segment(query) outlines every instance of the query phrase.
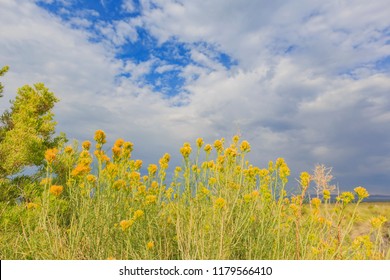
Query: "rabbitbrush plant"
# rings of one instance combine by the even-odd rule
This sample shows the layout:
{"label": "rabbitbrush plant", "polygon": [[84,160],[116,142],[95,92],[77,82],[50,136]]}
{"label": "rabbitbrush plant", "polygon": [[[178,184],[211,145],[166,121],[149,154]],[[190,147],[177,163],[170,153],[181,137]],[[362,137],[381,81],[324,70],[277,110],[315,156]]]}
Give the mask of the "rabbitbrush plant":
{"label": "rabbitbrush plant", "polygon": [[292,194],[287,194],[286,187],[289,180],[290,170],[284,159],[280,158],[263,168],[252,165],[246,158],[251,149],[251,144],[235,135],[229,144],[223,139],[218,139],[212,144],[205,144],[202,138],[197,139],[195,145],[186,142],[179,150],[183,157],[183,164],[173,168],[173,178],[166,180],[171,156],[165,153],[156,165],[143,166],[142,160],[132,158],[133,144],[119,138],[111,149],[111,158],[104,148],[107,141],[104,131],[98,130],[95,134],[94,150],[91,141],[84,141],[80,148],[76,141],[73,145],[50,149],[45,152],[46,176],[34,187],[38,189],[37,195],[23,205],[17,206],[5,203],[1,204],[0,255],[2,259],[210,259],[379,259],[388,258],[389,254],[381,233],[386,221],[385,216],[371,218],[371,229],[369,233],[352,238],[350,233],[358,216],[359,204],[370,194],[362,187],[356,187],[353,192],[340,192],[335,202],[331,202],[331,189],[323,187],[314,198],[309,196],[311,184],[317,178],[306,172],[301,173],[297,190]]}

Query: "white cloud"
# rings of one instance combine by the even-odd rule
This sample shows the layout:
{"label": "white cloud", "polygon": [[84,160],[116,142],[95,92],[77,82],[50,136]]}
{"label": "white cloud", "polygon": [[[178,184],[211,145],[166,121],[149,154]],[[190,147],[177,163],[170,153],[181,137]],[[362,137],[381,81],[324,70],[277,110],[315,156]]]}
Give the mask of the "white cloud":
{"label": "white cloud", "polygon": [[136,29],[137,25],[137,20],[125,20],[110,22],[105,22],[101,21],[95,25],[98,32],[99,33],[95,35],[99,38],[104,37],[103,41],[107,46],[107,48],[116,48],[126,44],[127,43],[135,42],[138,38],[138,34]]}
{"label": "white cloud", "polygon": [[[92,37],[85,29],[74,30],[55,17],[35,6],[32,2],[3,0],[0,5],[0,23],[7,32],[1,33],[0,50],[0,62],[11,65],[11,70],[2,81],[7,90],[14,89],[22,83],[45,82],[62,100],[55,109],[60,129],[81,140],[92,137],[94,129],[105,129],[111,139],[121,136],[135,142],[139,155],[146,160],[154,160],[166,151],[173,153],[176,162],[180,162],[178,151],[182,141],[192,141],[201,135],[208,141],[231,136],[239,130],[252,144],[251,159],[257,164],[266,164],[268,160],[281,156],[286,158],[295,172],[312,169],[317,162],[333,166],[338,178],[350,189],[356,184],[370,184],[372,176],[379,172],[386,181],[390,177],[384,170],[388,166],[390,135],[388,131],[390,106],[389,94],[390,76],[388,72],[376,70],[376,61],[390,55],[389,35],[390,11],[386,1],[264,1],[211,1],[141,1],[143,9],[140,17],[99,23],[98,27],[108,40],[94,44],[87,41]],[[189,51],[192,62],[177,66],[155,57],[142,62],[115,59],[117,48],[129,42],[138,42],[137,27],[144,27],[162,43],[167,41],[183,43]],[[161,74],[177,69],[184,80],[183,91],[170,99],[153,89],[144,76],[154,71]],[[227,68],[218,59],[219,51],[228,55],[238,63]],[[370,185],[380,192],[386,189],[380,182]],[[130,11],[133,7],[131,1],[123,1]],[[89,24],[77,19],[80,26]],[[128,72],[129,77],[117,76]]]}
{"label": "white cloud", "polygon": [[134,12],[136,11],[136,7],[133,1],[134,0],[123,0],[121,8],[128,12]]}

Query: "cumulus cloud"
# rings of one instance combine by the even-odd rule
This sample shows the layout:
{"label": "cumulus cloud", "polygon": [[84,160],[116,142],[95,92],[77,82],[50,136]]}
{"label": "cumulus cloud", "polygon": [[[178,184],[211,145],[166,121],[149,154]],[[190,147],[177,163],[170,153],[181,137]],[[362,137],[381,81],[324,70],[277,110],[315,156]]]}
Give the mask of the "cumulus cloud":
{"label": "cumulus cloud", "polygon": [[[0,60],[12,68],[3,81],[9,92],[24,83],[42,81],[60,97],[61,101],[56,108],[59,129],[78,139],[91,138],[95,129],[105,129],[111,138],[124,137],[134,141],[140,157],[150,161],[156,160],[163,152],[172,152],[174,163],[180,163],[178,152],[181,141],[191,141],[202,135],[208,142],[240,132],[253,146],[250,160],[262,166],[275,157],[285,157],[293,170],[293,176],[297,177],[299,171],[313,169],[316,162],[332,166],[341,188],[349,189],[361,184],[378,193],[389,193],[390,135],[388,128],[390,124],[390,75],[386,67],[378,68],[379,63],[386,65],[390,52],[390,12],[386,1],[269,1],[180,1],[143,0],[137,8],[132,1],[122,1],[122,8],[132,13],[139,9],[139,15],[103,22],[95,12],[96,20],[76,18],[66,21],[36,6],[34,2],[4,0],[0,5],[0,20],[4,30],[0,44]],[[155,39],[157,48],[168,44],[169,57],[151,55],[142,61],[117,55],[121,48],[141,41],[139,27]],[[162,75],[167,75],[173,71],[184,81],[175,95],[169,94],[169,88],[157,89],[150,79],[150,75],[160,75],[156,83],[164,83]],[[181,45],[185,50],[186,59],[176,52],[173,47]],[[96,35],[101,39],[96,42],[90,42]],[[224,62],[223,55],[229,58]]]}

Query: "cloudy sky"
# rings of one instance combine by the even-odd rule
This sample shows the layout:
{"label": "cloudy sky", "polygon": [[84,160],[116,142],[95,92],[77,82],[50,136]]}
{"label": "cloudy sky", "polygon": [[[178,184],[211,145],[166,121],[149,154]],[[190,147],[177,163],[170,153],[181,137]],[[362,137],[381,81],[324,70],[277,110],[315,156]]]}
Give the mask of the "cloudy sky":
{"label": "cloudy sky", "polygon": [[327,1],[307,0],[288,1],[276,0],[214,1],[175,0],[0,0],[0,65],[10,65],[10,70],[2,80],[5,90],[0,106],[1,112],[10,105],[8,101],[15,96],[17,88],[25,84],[42,82],[62,100],[55,107],[57,130],[65,132],[70,139],[92,139],[95,129],[105,129],[111,144],[118,136],[135,143],[135,157],[144,159],[145,164],[155,162],[165,151],[172,154],[174,164],[181,163],[179,149],[184,141],[194,142],[197,137],[203,137],[207,143],[222,137],[229,139],[238,132],[252,144],[251,162],[263,168],[269,161],[283,156],[292,170],[291,185],[303,170],[312,171],[317,163],[333,167],[334,182],[343,190],[350,190],[359,185],[365,186],[371,193],[390,194],[390,7],[388,0],[331,0]]}

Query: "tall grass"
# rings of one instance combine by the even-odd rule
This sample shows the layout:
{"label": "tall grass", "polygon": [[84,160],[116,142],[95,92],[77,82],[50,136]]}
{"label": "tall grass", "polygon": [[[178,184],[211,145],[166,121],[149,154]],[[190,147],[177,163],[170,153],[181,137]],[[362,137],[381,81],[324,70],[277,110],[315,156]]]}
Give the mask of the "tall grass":
{"label": "tall grass", "polygon": [[[308,194],[311,182],[320,178],[303,171],[300,177],[300,186],[295,194],[287,196],[286,187],[291,170],[281,157],[262,169],[252,165],[245,159],[251,145],[235,136],[227,146],[223,138],[207,145],[199,138],[193,148],[187,142],[180,149],[184,165],[175,167],[173,177],[168,185],[166,178],[170,155],[163,155],[158,164],[142,169],[142,161],[131,158],[133,144],[118,138],[112,149],[112,158],[108,157],[103,148],[106,141],[104,131],[95,132],[96,149],[91,154],[91,142],[84,141],[79,152],[77,144],[46,151],[46,175],[39,185],[32,185],[34,193],[23,205],[17,206],[6,203],[1,204],[0,259],[244,259],[382,259],[390,257],[382,232],[386,219],[383,215],[372,218],[369,232],[352,238],[350,233],[357,218],[356,212],[361,202],[369,193],[362,187],[355,188],[354,192],[345,192],[338,195],[336,203],[330,203],[331,188],[324,184],[317,187],[317,196],[311,199]],[[98,168],[92,169],[93,163]]]}

